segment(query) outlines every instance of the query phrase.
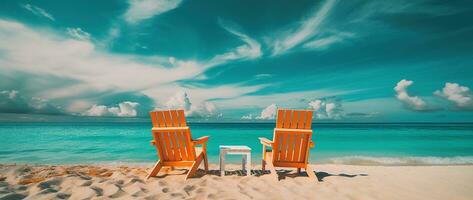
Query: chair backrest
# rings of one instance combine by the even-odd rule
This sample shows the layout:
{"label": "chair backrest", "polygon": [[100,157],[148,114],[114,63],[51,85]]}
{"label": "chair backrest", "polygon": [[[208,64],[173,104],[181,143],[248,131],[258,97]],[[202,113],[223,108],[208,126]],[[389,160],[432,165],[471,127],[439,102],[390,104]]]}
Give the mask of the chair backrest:
{"label": "chair backrest", "polygon": [[312,136],[312,132],[311,127],[313,111],[309,110],[289,110],[279,109],[277,115],[276,127],[274,133],[273,139],[274,143],[273,148],[273,162],[307,163],[308,157],[309,144]]}
{"label": "chair backrest", "polygon": [[150,112],[153,127],[152,131],[158,153],[161,160],[166,161],[192,161],[196,159],[195,148],[192,139],[191,133],[189,127],[187,127],[185,116],[183,110],[163,110],[161,111],[154,111]]}

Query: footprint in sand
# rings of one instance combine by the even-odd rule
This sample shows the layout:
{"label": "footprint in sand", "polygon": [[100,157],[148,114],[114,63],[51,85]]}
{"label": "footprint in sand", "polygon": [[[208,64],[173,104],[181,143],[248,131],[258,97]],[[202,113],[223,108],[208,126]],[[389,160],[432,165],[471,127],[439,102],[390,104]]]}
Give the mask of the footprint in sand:
{"label": "footprint in sand", "polygon": [[91,186],[90,189],[93,189],[91,190],[95,191],[96,195],[98,196],[102,196],[103,194],[103,189],[99,187],[95,186]]}
{"label": "footprint in sand", "polygon": [[56,197],[59,199],[67,199],[72,195],[69,193],[60,192],[56,194]]}
{"label": "footprint in sand", "polygon": [[195,188],[195,186],[194,185],[190,186],[192,185],[188,185],[186,186],[185,186],[183,190],[187,193],[187,195],[191,196],[190,195],[190,194]]}
{"label": "footprint in sand", "polygon": [[0,194],[0,199],[3,200],[12,200],[23,199],[27,196],[26,195],[15,193],[11,193],[1,196]]}
{"label": "footprint in sand", "polygon": [[169,192],[169,188],[164,188],[163,187],[162,192],[165,193]]}

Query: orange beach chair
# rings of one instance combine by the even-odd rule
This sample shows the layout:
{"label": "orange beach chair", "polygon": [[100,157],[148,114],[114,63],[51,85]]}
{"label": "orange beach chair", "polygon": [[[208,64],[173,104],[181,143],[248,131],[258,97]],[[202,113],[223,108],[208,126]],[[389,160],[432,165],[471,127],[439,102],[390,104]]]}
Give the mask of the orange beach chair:
{"label": "orange beach chair", "polygon": [[[192,138],[190,130],[186,123],[184,112],[184,110],[165,110],[163,111],[154,111],[150,112],[153,127],[152,129],[153,139],[150,143],[155,146],[159,157],[159,161],[154,166],[147,178],[153,177],[157,175],[162,167],[182,167],[190,167],[185,179],[187,179],[195,174],[202,160],[204,161],[205,172],[207,173],[208,169],[208,162],[206,148],[206,143],[209,137],[207,135],[196,140],[192,140]],[[197,145],[201,145],[203,148],[196,148]]]}
{"label": "orange beach chair", "polygon": [[[260,137],[260,141],[263,146],[262,170],[265,171],[266,164],[269,169],[272,176],[277,180],[279,180],[275,167],[282,167],[297,168],[299,174],[302,168],[304,168],[310,178],[318,181],[314,172],[310,167],[308,163],[309,151],[310,148],[314,147],[314,143],[311,141],[312,133],[311,127],[313,111],[307,110],[289,110],[279,109],[277,115],[276,127],[274,130],[273,140],[272,141],[266,138]],[[271,151],[267,151],[267,147],[271,147]]]}

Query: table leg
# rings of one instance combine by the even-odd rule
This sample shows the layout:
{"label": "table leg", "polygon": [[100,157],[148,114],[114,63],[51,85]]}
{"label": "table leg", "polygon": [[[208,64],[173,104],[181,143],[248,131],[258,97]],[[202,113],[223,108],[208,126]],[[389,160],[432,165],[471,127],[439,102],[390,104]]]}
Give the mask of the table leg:
{"label": "table leg", "polygon": [[224,162],[225,156],[225,151],[222,151],[221,149],[220,154],[220,175],[223,177],[225,174],[225,162],[224,164],[225,160]]}
{"label": "table leg", "polygon": [[252,170],[251,163],[251,153],[247,153],[246,155],[247,159],[247,176],[250,176],[251,174],[251,168]]}
{"label": "table leg", "polygon": [[246,171],[246,161],[247,163],[246,158],[247,158],[245,154],[243,154],[242,157],[242,171]]}

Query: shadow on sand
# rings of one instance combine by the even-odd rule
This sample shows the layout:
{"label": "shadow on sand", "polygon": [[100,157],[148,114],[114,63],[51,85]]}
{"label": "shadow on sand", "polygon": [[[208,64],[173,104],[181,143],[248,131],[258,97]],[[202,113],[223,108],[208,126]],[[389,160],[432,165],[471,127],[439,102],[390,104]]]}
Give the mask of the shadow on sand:
{"label": "shadow on sand", "polygon": [[[321,171],[318,172],[314,171],[317,177],[318,181],[323,181],[325,177],[336,176],[348,178],[354,178],[358,176],[368,176],[368,174],[346,174],[348,173],[333,174]],[[297,173],[297,170],[288,170],[282,169],[277,171],[280,180],[287,178],[292,178],[299,177],[303,176],[308,177],[306,172]],[[199,178],[205,175],[220,176],[220,170],[209,170],[206,174],[203,169],[199,169],[194,177],[195,178]],[[246,176],[246,171],[240,170],[226,170],[225,173],[226,176]],[[251,170],[252,175],[257,177],[261,176],[265,174],[269,174],[271,172],[268,170]],[[174,169],[171,174],[185,174],[189,171],[186,169]],[[170,175],[166,173],[162,175],[156,176],[161,178]]]}

